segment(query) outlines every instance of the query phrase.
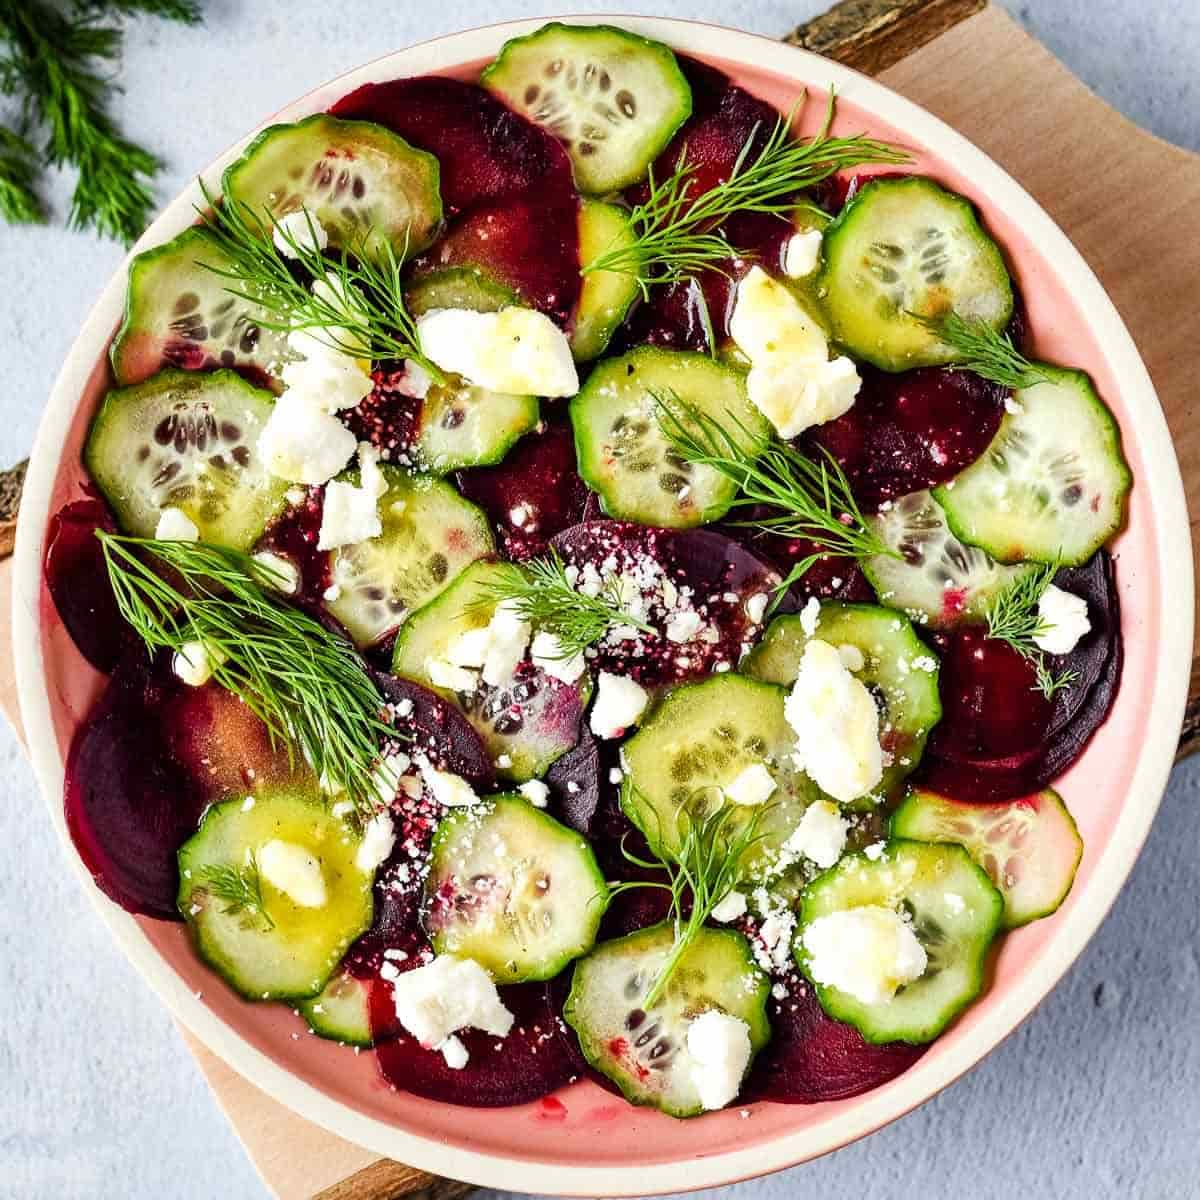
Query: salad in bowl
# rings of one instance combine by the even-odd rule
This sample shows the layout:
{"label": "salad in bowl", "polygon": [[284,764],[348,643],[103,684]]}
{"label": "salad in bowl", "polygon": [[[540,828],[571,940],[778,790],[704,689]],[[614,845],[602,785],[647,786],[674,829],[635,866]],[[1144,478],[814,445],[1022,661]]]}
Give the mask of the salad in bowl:
{"label": "salad in bowl", "polygon": [[1044,355],[1036,305],[1025,306],[1008,245],[965,186],[901,137],[852,128],[832,89],[800,91],[781,109],[719,67],[629,28],[552,23],[508,39],[494,56],[451,73],[378,75],[256,135],[203,192],[188,227],[132,257],[97,408],[86,415],[78,490],[49,517],[42,566],[55,617],[103,680],[70,729],[62,796],[71,841],[102,893],[149,928],[167,927],[226,1012],[272,1010],[297,1039],[323,1040],[331,1071],[372,1072],[385,1096],[565,1116],[577,1087],[605,1097],[610,1122],[647,1106],[671,1121],[843,1101],[891,1084],[986,1001],[996,960],[1014,929],[1056,920],[1086,849],[1060,780],[1088,751],[1123,688],[1122,570],[1109,546],[1127,526],[1134,471],[1104,385],[1068,355]]}

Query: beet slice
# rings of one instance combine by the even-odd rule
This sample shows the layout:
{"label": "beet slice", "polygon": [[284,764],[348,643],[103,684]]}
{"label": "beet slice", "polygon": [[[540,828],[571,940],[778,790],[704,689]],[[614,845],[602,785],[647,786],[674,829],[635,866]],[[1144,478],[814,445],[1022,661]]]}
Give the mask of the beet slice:
{"label": "beet slice", "polygon": [[601,798],[601,744],[585,725],[581,725],[579,740],[573,748],[552,764],[544,777],[544,781],[550,789],[556,818],[576,830],[586,835],[593,823]]}
{"label": "beet slice", "polygon": [[300,586],[294,598],[299,604],[323,613],[322,596],[332,581],[329,552],[317,549],[323,513],[323,494],[320,488],[309,488],[300,503],[289,507],[269,524],[257,544],[256,549],[277,554],[293,562],[300,572]]}
{"label": "beet slice", "polygon": [[770,1041],[757,1057],[741,1093],[744,1101],[769,1100],[784,1103],[808,1104],[845,1099],[862,1094],[897,1077],[919,1059],[927,1047],[896,1043],[874,1045],[866,1042],[857,1030],[826,1015],[821,1007],[812,988],[798,981],[791,983],[789,996],[769,1001],[768,1015],[773,1033]]}
{"label": "beet slice", "polygon": [[343,421],[360,441],[367,441],[381,451],[381,456],[392,462],[404,462],[408,451],[418,439],[423,402],[405,392],[406,369],[402,365],[398,367],[382,366],[372,372],[373,390],[359,405],[340,414]]}
{"label": "beet slice", "polygon": [[98,498],[89,497],[66,505],[51,518],[43,567],[45,581],[61,620],[81,654],[101,672],[110,673],[130,644],[129,629],[121,617],[110,583],[101,545],[95,534],[97,529],[116,533],[115,521],[104,502]]}
{"label": "beet slice", "polygon": [[79,853],[101,890],[127,911],[165,919],[178,919],[175,902],[179,884],[176,851],[194,831],[205,804],[203,796],[154,738],[158,693],[151,683],[142,651],[137,658],[122,660],[92,713],[75,732],[66,764],[64,803],[69,832]]}
{"label": "beet slice", "polygon": [[586,519],[592,494],[578,475],[572,426],[563,414],[547,418],[544,430],[524,436],[499,465],[466,469],[455,476],[461,494],[482,507],[498,531],[506,556],[517,562],[544,552],[548,541],[563,530]]}
{"label": "beet slice", "polygon": [[[583,522],[553,538],[552,545],[569,565],[599,567],[614,557],[619,571],[636,577],[645,561],[656,564],[681,593],[690,588],[693,606],[703,619],[705,631],[712,630],[711,641],[696,636],[682,646],[658,632],[641,634],[634,641],[602,641],[596,648],[595,667],[628,675],[647,687],[660,687],[711,674],[719,664],[736,665],[743,644],[757,632],[746,611],[746,601],[755,594],[769,593],[781,581],[777,572],[734,540],[705,529],[668,530],[609,520]],[[658,630],[666,625],[662,603],[656,600],[648,623]]]}
{"label": "beet slice", "polygon": [[500,998],[516,1019],[511,1032],[503,1039],[470,1028],[457,1034],[469,1053],[469,1063],[460,1071],[449,1068],[440,1052],[426,1049],[403,1031],[396,1037],[390,990],[384,986],[371,989],[371,1027],[384,1037],[376,1052],[381,1074],[393,1087],[435,1101],[481,1108],[517,1105],[531,1102],[571,1082],[579,1073],[578,1060],[559,1028],[560,1019],[550,990],[545,984],[535,983],[499,987]]}
{"label": "beet slice", "polygon": [[853,406],[840,417],[809,430],[803,437],[806,448],[823,448],[840,464],[861,507],[872,512],[882,503],[950,480],[981,455],[990,443],[1002,419],[1007,391],[968,371],[928,367],[896,374],[862,367],[862,388]]}

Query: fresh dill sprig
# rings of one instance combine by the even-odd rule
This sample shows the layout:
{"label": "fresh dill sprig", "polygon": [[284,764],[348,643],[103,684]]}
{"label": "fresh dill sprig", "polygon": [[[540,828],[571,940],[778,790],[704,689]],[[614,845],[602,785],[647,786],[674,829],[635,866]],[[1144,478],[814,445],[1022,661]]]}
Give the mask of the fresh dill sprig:
{"label": "fresh dill sprig", "polygon": [[670,176],[657,181],[651,169],[646,198],[629,212],[634,238],[629,244],[613,246],[583,267],[583,273],[611,271],[635,276],[644,297],[652,286],[689,279],[705,269],[720,268],[723,261],[738,254],[720,228],[727,219],[738,213],[789,214],[797,207],[798,194],[842,170],[868,164],[901,164],[910,159],[902,149],[865,136],[835,137],[829,135],[835,112],[835,99],[831,93],[822,126],[809,139],[792,138],[793,121],[805,102],[804,94],[786,118],[781,116],[759,149],[754,148],[760,129],[755,125],[742,147],[728,178],[698,195],[693,185],[696,169],[684,148]]}
{"label": "fresh dill sprig", "polygon": [[955,351],[956,357],[951,366],[967,370],[1003,387],[1017,390],[1047,381],[1047,376],[1040,368],[1017,350],[1008,334],[995,329],[985,321],[978,319],[967,320],[952,311],[940,318],[916,318]]}
{"label": "fresh dill sprig", "polygon": [[[437,380],[444,378],[438,368],[420,353],[417,326],[405,303],[402,275],[403,255],[398,256],[387,237],[374,238],[372,229],[363,230],[342,249],[339,258],[328,257],[317,248],[312,216],[305,209],[309,238],[298,238],[280,224],[268,208],[259,211],[227,195],[218,205],[201,181],[200,187],[208,208],[198,209],[204,235],[227,261],[225,266],[200,265],[230,282],[226,290],[267,310],[268,317],[258,322],[262,327],[284,331],[308,329],[329,347],[356,358],[377,360],[410,359],[418,362]],[[310,286],[295,275],[292,264],[299,266],[313,281],[327,286]],[[278,236],[289,249],[286,256],[275,243]]]}
{"label": "fresh dill sprig", "polygon": [[479,603],[509,602],[524,620],[556,637],[561,648],[557,657],[563,660],[571,659],[597,643],[613,628],[629,625],[651,635],[653,627],[626,611],[620,578],[614,575],[604,579],[599,592],[594,597],[576,589],[568,574],[568,569],[555,549],[551,549],[548,555],[525,563],[522,570],[513,569],[485,587]]}
{"label": "fresh dill sprig", "polygon": [[1047,665],[1045,655],[1034,639],[1050,631],[1052,626],[1046,623],[1038,611],[1039,602],[1050,586],[1060,566],[1056,561],[1037,566],[1022,574],[994,597],[985,610],[989,638],[1005,642],[1036,667],[1037,687],[1049,701],[1059,691],[1072,685],[1078,678],[1078,671],[1066,670],[1055,673]]}
{"label": "fresh dill sprig", "polygon": [[[185,655],[190,642],[203,646],[215,682],[238,696],[266,726],[273,743],[284,743],[293,762],[297,750],[330,789],[343,789],[361,816],[373,811],[375,792],[371,777],[382,739],[396,737],[396,731],[382,719],[382,701],[353,646],[307,614],[285,602],[272,590],[278,575],[246,554],[202,543],[119,536],[98,530],[109,577],[121,614],[150,650],[165,648]],[[174,580],[166,579],[154,569],[154,559],[170,568]]]}
{"label": "fresh dill sprig", "polygon": [[642,1002],[649,1009],[661,996],[674,972],[720,901],[743,882],[744,862],[749,852],[768,835],[757,832],[763,817],[771,806],[757,808],[742,825],[735,825],[735,806],[724,802],[713,812],[697,819],[687,804],[681,805],[676,814],[679,850],[665,863],[642,859],[622,844],[622,854],[638,867],[666,870],[670,882],[631,881],[611,887],[609,897],[641,887],[663,888],[671,893],[671,915],[675,929],[674,943],[668,957]]}
{"label": "fresh dill sprig", "polygon": [[205,882],[209,893],[226,905],[221,909],[224,915],[247,914],[246,926],[255,918],[262,918],[268,930],[274,928],[274,922],[267,911],[263,897],[260,873],[255,855],[251,850],[242,869],[226,864],[215,864],[202,868],[198,873]]}
{"label": "fresh dill sprig", "polygon": [[10,223],[40,223],[45,217],[35,189],[36,173],[35,150],[27,140],[8,127],[0,125],[0,217]]}
{"label": "fresh dill sprig", "polygon": [[148,15],[177,21],[186,24],[198,24],[202,18],[200,5],[192,0],[83,0],[75,5],[78,12],[99,14],[105,12],[115,15],[127,16]]}
{"label": "fresh dill sprig", "polygon": [[861,512],[844,472],[830,454],[818,460],[773,437],[766,443],[731,414],[732,428],[670,392],[651,392],[657,406],[659,427],[675,451],[688,462],[715,470],[736,484],[740,492],[732,508],[768,506],[774,514],[735,523],[783,537],[808,539],[819,549],[796,564],[776,591],[779,597],[815,563],[826,556],[862,559],[883,555],[896,557],[898,553],[883,542]]}

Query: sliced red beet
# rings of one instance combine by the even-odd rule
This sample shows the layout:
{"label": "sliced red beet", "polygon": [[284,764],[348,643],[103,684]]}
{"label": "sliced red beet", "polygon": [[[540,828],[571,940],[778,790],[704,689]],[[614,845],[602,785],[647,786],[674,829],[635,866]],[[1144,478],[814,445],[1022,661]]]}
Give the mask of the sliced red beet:
{"label": "sliced red beet", "polygon": [[515,1018],[511,1032],[503,1039],[470,1028],[457,1034],[469,1053],[469,1060],[461,1071],[449,1068],[440,1052],[424,1048],[406,1033],[395,1034],[394,1011],[391,1007],[390,988],[373,987],[371,998],[372,1028],[385,1036],[376,1053],[382,1075],[393,1087],[431,1100],[473,1107],[499,1107],[529,1103],[571,1082],[579,1073],[578,1054],[573,1054],[559,1027],[560,1019],[548,986],[535,983],[499,987],[500,998]]}
{"label": "sliced red beet", "polygon": [[[809,567],[802,578],[789,591],[788,598],[777,609],[782,612],[802,607],[810,596],[852,603],[876,603],[875,593],[855,559],[837,556],[824,555]],[[807,538],[785,538],[726,522],[712,527],[714,531],[725,534],[785,576],[798,562],[820,552],[820,547]],[[755,509],[746,509],[739,519],[754,519]],[[757,509],[759,515],[767,515],[768,509]]]}
{"label": "sliced red beet", "polygon": [[549,786],[553,802],[553,815],[562,822],[586,835],[593,822],[601,797],[601,744],[585,725],[581,725],[579,740],[573,748],[552,764],[544,777],[544,782]]}
{"label": "sliced red beet", "polygon": [[422,401],[409,395],[405,389],[406,369],[381,367],[372,372],[373,390],[358,406],[342,413],[341,418],[360,441],[367,441],[381,451],[384,458],[393,461],[400,461],[419,436]]}
{"label": "sliced red beet", "polygon": [[578,475],[572,427],[564,415],[548,417],[543,432],[525,435],[497,466],[471,468],[457,473],[457,483],[462,494],[482,507],[498,531],[507,557],[519,562],[543,552],[550,538],[585,519],[592,494]]}
{"label": "sliced red beet", "polygon": [[844,415],[807,431],[803,440],[806,447],[826,449],[845,471],[856,500],[865,511],[875,511],[883,502],[948,481],[984,453],[1001,421],[1007,391],[968,371],[926,368],[895,374],[862,367],[862,388],[854,404]]}
{"label": "sliced red beet", "polygon": [[930,738],[914,781],[963,799],[983,802],[1010,799],[1038,791],[1067,769],[1078,757],[1111,708],[1119,682],[1123,656],[1118,599],[1111,557],[1103,550],[1082,567],[1062,569],[1056,577],[1057,585],[1087,598],[1092,629],[1068,655],[1049,658],[1053,671],[1075,671],[1076,680],[1047,701],[1037,688],[1035,668],[1004,643],[985,638],[983,627],[969,626],[930,635],[942,659],[941,682],[944,716]]}
{"label": "sliced red beet", "polygon": [[323,512],[323,494],[320,488],[306,489],[303,501],[287,509],[266,528],[255,549],[277,554],[293,562],[300,571],[300,587],[295,599],[301,604],[324,611],[321,604],[323,594],[331,582],[329,552],[317,549]]}
{"label": "sliced red beet", "polygon": [[815,1103],[846,1099],[878,1087],[901,1074],[919,1059],[927,1047],[896,1043],[874,1045],[866,1042],[854,1028],[825,1015],[811,987],[793,982],[788,997],[770,1000],[768,1012],[773,1037],[757,1058],[740,1096],[746,1101],[769,1100],[784,1103]]}
{"label": "sliced red beet", "polygon": [[[656,567],[703,620],[699,633],[678,644],[659,632],[639,633],[636,638],[619,641],[610,636],[596,646],[595,667],[627,674],[646,687],[660,687],[711,674],[719,664],[736,665],[743,644],[757,632],[746,611],[747,601],[756,594],[769,594],[781,580],[777,572],[739,544],[711,530],[666,530],[617,521],[587,521],[553,538],[552,545],[567,563],[582,569],[588,564],[602,573],[602,564],[614,560],[617,572],[639,581],[649,567]],[[661,587],[652,576],[650,586],[642,590],[650,605],[648,623],[656,630],[667,628],[673,607],[662,599]]]}
{"label": "sliced red beet", "polygon": [[97,529],[116,532],[115,523],[106,505],[100,499],[89,497],[66,505],[51,518],[43,569],[46,584],[59,615],[79,651],[98,670],[109,674],[130,644],[129,629],[120,615],[110,583],[101,545],[95,534]]}
{"label": "sliced red beet", "polygon": [[179,883],[176,850],[196,829],[204,804],[203,796],[155,739],[158,695],[144,666],[144,651],[122,660],[92,713],[75,732],[66,767],[64,801],[68,827],[75,846],[102,891],[128,911],[166,919],[177,919],[176,898]]}

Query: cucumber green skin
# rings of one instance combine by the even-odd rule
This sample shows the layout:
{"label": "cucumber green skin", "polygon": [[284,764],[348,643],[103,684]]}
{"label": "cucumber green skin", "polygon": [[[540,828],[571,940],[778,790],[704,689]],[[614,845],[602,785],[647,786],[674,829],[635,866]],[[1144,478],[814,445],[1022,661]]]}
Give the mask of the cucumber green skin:
{"label": "cucumber green skin", "polygon": [[[887,339],[872,338],[860,325],[862,302],[849,295],[844,306],[840,298],[846,286],[839,273],[856,265],[852,262],[842,263],[842,256],[858,224],[869,220],[874,200],[884,193],[907,189],[936,194],[942,203],[954,207],[971,232],[981,259],[995,274],[997,285],[1001,290],[1001,311],[995,321],[988,321],[999,331],[1012,319],[1013,299],[1011,280],[1000,249],[984,229],[970,200],[942,188],[928,177],[913,175],[898,178],[887,177],[867,182],[847,204],[824,232],[823,265],[815,279],[837,342],[854,357],[892,373],[922,366],[951,364],[956,360],[956,352],[912,319],[869,317],[876,332],[887,332],[880,327],[891,323],[897,335],[890,346]],[[919,314],[933,318],[954,307],[953,298],[938,311]]]}
{"label": "cucumber green skin", "polygon": [[[584,275],[570,340],[572,353],[577,362],[591,362],[603,353],[614,333],[624,321],[639,292],[636,276],[623,272],[603,271]],[[635,237],[627,210],[618,205],[585,198],[581,203],[579,220],[580,236],[580,256],[585,265],[610,250],[634,245]]]}
{"label": "cucumber green skin", "polygon": [[[318,113],[297,122],[276,124],[265,129],[250,142],[241,156],[227,167],[222,178],[222,189],[226,196],[241,201],[247,177],[256,157],[276,138],[324,125],[334,132],[347,137],[357,132],[386,147],[398,157],[408,159],[421,179],[423,194],[413,206],[424,215],[422,225],[414,229],[410,221],[389,234],[377,227],[371,231],[370,243],[387,241],[397,262],[402,262],[428,247],[435,239],[443,221],[443,209],[440,191],[440,163],[434,155],[413,146],[393,131],[373,122],[339,119],[324,113]],[[340,222],[332,217],[323,221],[331,247],[342,246]],[[366,250],[373,259],[386,263],[387,256],[381,247]],[[264,201],[249,202],[256,218],[263,211]],[[313,215],[321,216],[318,209]]]}
{"label": "cucumber green skin", "polygon": [[[318,995],[302,1001],[297,1005],[297,1011],[317,1036],[349,1046],[369,1048],[374,1044],[369,1017],[369,983],[354,978],[344,971],[334,975]],[[353,988],[353,1001],[350,997],[330,995],[337,988]]]}
{"label": "cucumber green skin", "polygon": [[434,310],[447,308],[466,309],[478,312],[495,312],[509,306],[521,304],[517,293],[478,268],[459,266],[435,269],[417,276],[405,289],[405,301],[411,315],[416,319]]}
{"label": "cucumber green skin", "polygon": [[1041,541],[1028,537],[1029,529],[1024,525],[1007,537],[998,530],[980,530],[979,519],[987,520],[989,513],[982,501],[978,512],[970,500],[970,488],[962,486],[984,478],[990,472],[989,457],[992,447],[1000,445],[1007,432],[1030,416],[1028,389],[1018,390],[1013,397],[1022,407],[1021,411],[1005,414],[989,448],[949,484],[932,489],[932,495],[943,508],[949,528],[960,541],[980,547],[998,562],[1008,564],[1029,561],[1072,566],[1084,563],[1123,527],[1126,515],[1126,500],[1134,479],[1122,450],[1120,429],[1111,411],[1099,397],[1089,375],[1080,371],[1035,362],[1034,366],[1054,384],[1071,387],[1089,401],[1114,478],[1115,488],[1109,505],[1110,516],[1087,541],[1065,552],[1061,541]]}
{"label": "cucumber green skin", "polygon": [[[1002,896],[985,873],[960,846],[953,844],[931,844],[905,839],[890,839],[883,859],[874,861],[861,852],[844,856],[836,865],[815,878],[803,891],[793,945],[793,957],[801,970],[812,983],[822,1007],[828,1015],[855,1027],[868,1043],[878,1044],[900,1041],[918,1045],[934,1041],[978,996],[985,986],[988,951],[1003,927],[1004,900]],[[842,876],[862,872],[867,880],[881,863],[900,855],[927,855],[930,851],[958,859],[956,866],[974,876],[981,896],[987,896],[988,910],[982,917],[967,966],[967,980],[953,1002],[946,1004],[928,1020],[905,1027],[879,1027],[874,1022],[878,1015],[872,1008],[887,1010],[887,1005],[869,1006],[833,987],[813,981],[801,937],[807,925],[825,912],[820,902],[821,890],[829,887]]]}
{"label": "cucumber green skin", "polygon": [[[702,1107],[674,1107],[654,1099],[638,1087],[627,1073],[614,1069],[606,1054],[605,1039],[596,1037],[591,1031],[583,993],[586,974],[593,959],[602,954],[638,948],[643,941],[651,946],[661,942],[672,943],[675,936],[674,923],[665,921],[616,939],[599,943],[591,953],[576,964],[570,992],[564,1005],[563,1017],[576,1033],[581,1050],[590,1065],[618,1086],[626,1100],[633,1105],[656,1108],[675,1118],[684,1119],[700,1115],[705,1111]],[[756,1055],[770,1041],[771,1029],[767,1015],[770,980],[757,964],[749,943],[744,936],[733,930],[704,927],[697,940],[681,960],[681,967],[691,956],[704,953],[704,943],[724,942],[739,951],[745,965],[745,977],[755,979],[754,987],[742,991],[743,1007],[731,1014],[746,1022],[750,1032],[751,1054],[746,1073],[750,1072]],[[677,968],[676,981],[683,972]],[[698,1011],[705,1006],[697,1003]]]}
{"label": "cucumber green skin", "polygon": [[[553,979],[571,962],[592,949],[609,897],[609,888],[588,840],[541,810],[533,808],[522,796],[512,793],[500,793],[485,800],[487,811],[481,812],[482,805],[448,812],[438,824],[431,847],[429,872],[426,878],[424,913],[431,943],[438,954],[449,953],[473,958],[486,968],[499,985]],[[443,930],[429,928],[429,910],[448,863],[443,862],[461,827],[466,825],[469,831],[485,831],[489,815],[497,811],[525,822],[534,830],[534,838],[543,837],[556,858],[565,853],[575,855],[588,878],[589,893],[580,895],[582,919],[575,943],[555,954],[533,953],[527,947],[521,961],[481,955],[470,947],[454,943]]]}
{"label": "cucumber green skin", "polygon": [[[896,739],[885,748],[895,756],[892,765],[885,768],[877,791],[887,797],[917,768],[929,733],[942,716],[937,673],[913,669],[903,676],[894,665],[897,658],[936,657],[917,635],[910,620],[897,611],[873,605],[827,601],[822,603],[819,621],[814,637],[836,645],[853,644],[862,651],[867,663],[855,676],[868,685],[876,684],[884,694]],[[797,614],[774,618],[759,642],[738,668],[741,674],[787,687],[795,681],[801,656],[808,640]],[[915,701],[911,708],[893,707],[895,692],[905,693],[902,699]],[[883,626],[883,632],[876,638],[871,626]],[[884,646],[878,655],[871,648],[878,641]]]}
{"label": "cucumber green skin", "polygon": [[[517,62],[529,50],[537,51],[540,41],[562,35],[578,43],[616,41],[629,50],[655,59],[665,82],[676,98],[674,110],[665,116],[656,136],[644,139],[636,157],[622,167],[603,171],[595,161],[576,156],[573,147],[569,149],[577,187],[585,194],[602,195],[621,190],[642,179],[650,165],[692,113],[692,92],[672,50],[664,44],[610,25],[568,25],[552,21],[531,34],[511,39],[503,45],[496,59],[481,73],[480,84],[496,94],[507,104],[522,112],[520,97],[510,95],[506,87],[507,76],[520,74]],[[534,119],[527,111],[523,113],[529,120]]]}
{"label": "cucumber green skin", "polygon": [[[1004,898],[1003,929],[1014,929],[1051,915],[1057,911],[1070,892],[1083,854],[1084,844],[1076,823],[1057,792],[1045,788],[1038,798],[1055,806],[1058,815],[1063,818],[1076,843],[1075,857],[1062,876],[1061,889],[1056,897],[1041,907],[1016,907],[1002,879],[989,876]],[[890,835],[895,838],[960,845],[948,836],[931,836],[926,820],[931,805],[939,803],[951,805],[964,812],[968,821],[975,805],[938,796],[920,789],[913,789],[892,815],[890,822]],[[987,868],[971,847],[963,845],[982,870]],[[1018,802],[998,806],[993,804],[977,806],[991,810]],[[1029,833],[1036,839],[1036,827]]]}

